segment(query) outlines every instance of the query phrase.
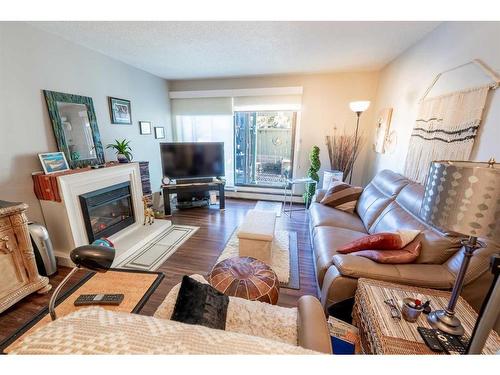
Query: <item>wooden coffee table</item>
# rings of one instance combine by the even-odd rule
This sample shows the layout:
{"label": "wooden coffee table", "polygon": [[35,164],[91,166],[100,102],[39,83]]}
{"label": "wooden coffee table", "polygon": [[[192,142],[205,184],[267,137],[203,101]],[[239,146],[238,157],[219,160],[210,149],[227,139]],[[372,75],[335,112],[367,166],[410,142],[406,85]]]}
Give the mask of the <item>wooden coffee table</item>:
{"label": "wooden coffee table", "polygon": [[[139,313],[142,308],[163,279],[165,274],[158,272],[154,272],[134,270],[114,269],[110,269],[107,273],[102,273],[90,272],[86,275],[75,285],[60,295],[56,302],[56,311],[58,318],[88,306],[74,306],[74,301],[82,294],[124,294],[124,298],[120,305],[103,305],[99,306],[108,310],[133,313]],[[51,321],[47,307],[37,314],[22,327],[7,339],[0,343],[0,352],[8,353],[18,340],[22,340],[23,337]]]}
{"label": "wooden coffee table", "polygon": [[[417,326],[430,327],[425,314],[421,314],[415,323],[409,323],[403,319],[399,320],[392,318],[388,306],[384,304],[384,300],[392,298],[397,302],[406,297],[418,298],[423,301],[430,300],[432,310],[445,308],[450,297],[450,292],[414,287],[367,279],[359,279],[353,311],[353,324],[359,328],[362,351],[367,354],[438,354],[429,349],[423,341],[417,330]],[[470,337],[478,316],[462,297],[460,297],[455,310],[464,327],[466,336]],[[500,339],[497,333],[492,329],[482,354],[495,354],[500,348]]]}

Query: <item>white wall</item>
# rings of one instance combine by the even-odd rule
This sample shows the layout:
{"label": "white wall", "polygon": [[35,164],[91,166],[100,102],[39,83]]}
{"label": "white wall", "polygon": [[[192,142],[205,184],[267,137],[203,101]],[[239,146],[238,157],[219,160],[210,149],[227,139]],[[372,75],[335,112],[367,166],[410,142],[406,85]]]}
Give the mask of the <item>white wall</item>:
{"label": "white wall", "polygon": [[[92,97],[103,146],[118,138],[130,138],[135,161],[145,160],[150,161],[150,171],[153,190],[158,190],[161,179],[161,168],[158,142],[153,135],[143,136],[139,134],[138,120],[152,121],[154,126],[163,126],[170,130],[170,114],[167,81],[122,63],[21,22],[10,23],[0,22],[0,199],[27,202],[30,207],[28,213],[30,220],[43,221],[38,202],[33,192],[31,177],[33,171],[42,170],[36,153],[58,151],[42,92],[44,89]],[[133,125],[111,125],[108,106],[108,95],[131,100]],[[106,153],[106,160],[116,160],[113,154],[109,149]]]}
{"label": "white wall", "polygon": [[[368,179],[382,169],[391,169],[398,172],[403,172],[410,136],[418,110],[418,101],[437,74],[443,71],[467,62],[475,58],[479,58],[500,72],[500,50],[498,46],[498,35],[500,35],[500,22],[447,22],[440,26],[385,67],[381,72],[376,102],[376,110],[387,107],[394,107],[391,129],[397,130],[398,144],[394,154],[376,154],[372,151],[368,159],[371,163],[367,170],[371,172]],[[472,160],[487,161],[491,156],[500,161],[500,148],[498,144],[500,137],[500,94],[497,90],[490,93],[489,101],[483,117],[483,122],[471,156]],[[478,67],[470,66],[443,75],[428,96],[430,97],[444,93],[481,85],[490,81]]]}
{"label": "white wall", "polygon": [[[363,73],[344,73],[274,76],[251,77],[220,79],[170,81],[170,90],[176,91],[257,88],[303,86],[302,105],[299,134],[295,137],[299,144],[295,177],[301,177],[305,176],[310,165],[309,160],[309,153],[313,145],[318,145],[321,150],[320,155],[322,167],[319,173],[322,178],[322,170],[329,169],[329,161],[325,141],[325,136],[331,133],[335,125],[340,133],[345,127],[347,132],[354,133],[356,122],[355,114],[349,110],[349,102],[356,100],[374,100],[377,87],[378,72],[365,72]],[[366,156],[369,147],[365,145],[356,165],[352,183],[361,183],[365,174]],[[360,131],[367,134],[374,125],[373,111],[369,109],[362,117],[360,125]]]}

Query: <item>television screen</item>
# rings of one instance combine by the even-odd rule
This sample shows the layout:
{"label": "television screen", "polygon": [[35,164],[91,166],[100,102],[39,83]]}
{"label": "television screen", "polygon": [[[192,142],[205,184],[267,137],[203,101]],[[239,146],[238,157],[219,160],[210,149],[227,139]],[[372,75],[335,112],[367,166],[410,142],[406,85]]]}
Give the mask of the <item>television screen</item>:
{"label": "television screen", "polygon": [[160,146],[162,162],[163,175],[175,179],[183,178],[212,177],[224,176],[225,172],[224,165],[224,142],[197,142],[195,143],[161,143]]}

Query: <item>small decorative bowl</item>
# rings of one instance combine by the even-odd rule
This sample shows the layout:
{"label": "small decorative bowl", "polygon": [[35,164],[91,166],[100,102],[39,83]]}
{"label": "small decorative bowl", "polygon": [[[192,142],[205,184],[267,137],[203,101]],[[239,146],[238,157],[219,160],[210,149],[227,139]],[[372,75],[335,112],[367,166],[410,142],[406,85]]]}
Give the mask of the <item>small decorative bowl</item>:
{"label": "small decorative bowl", "polygon": [[422,312],[423,310],[422,305],[418,308],[414,308],[415,299],[411,298],[404,298],[403,301],[401,312],[404,319],[409,322],[415,322],[418,318]]}

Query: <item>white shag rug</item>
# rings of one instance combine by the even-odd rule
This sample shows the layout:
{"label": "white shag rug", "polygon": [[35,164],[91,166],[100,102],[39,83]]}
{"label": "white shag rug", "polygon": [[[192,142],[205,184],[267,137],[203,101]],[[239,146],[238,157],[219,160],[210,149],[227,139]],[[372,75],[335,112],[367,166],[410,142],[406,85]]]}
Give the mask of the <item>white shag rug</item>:
{"label": "white shag rug", "polygon": [[[275,233],[272,245],[272,255],[270,267],[272,268],[278,277],[278,280],[283,284],[288,284],[290,277],[290,263],[289,240],[289,231],[279,230],[275,232]],[[217,260],[216,264],[225,259],[239,256],[239,240],[237,236],[238,230],[235,230],[227,243],[225,248]]]}

